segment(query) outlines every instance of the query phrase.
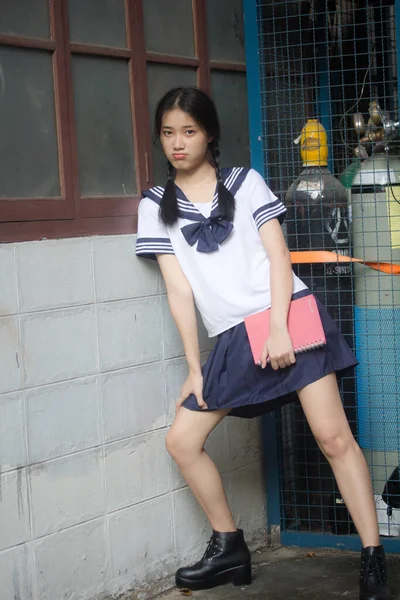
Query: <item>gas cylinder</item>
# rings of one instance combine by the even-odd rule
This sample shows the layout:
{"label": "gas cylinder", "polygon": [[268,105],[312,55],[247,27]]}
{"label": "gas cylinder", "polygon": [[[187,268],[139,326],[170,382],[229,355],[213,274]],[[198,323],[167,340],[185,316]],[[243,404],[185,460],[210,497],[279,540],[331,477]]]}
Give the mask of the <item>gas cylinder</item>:
{"label": "gas cylinder", "polygon": [[[328,250],[348,256],[351,252],[350,219],[346,189],[328,169],[328,148],[326,131],[316,119],[309,119],[296,141],[299,145],[304,167],[300,175],[289,188],[286,197],[288,212],[286,220],[288,245],[291,251]],[[294,425],[295,444],[302,457],[302,464],[296,465],[296,486],[298,501],[307,505],[313,497],[313,503],[330,507],[324,518],[332,522],[332,533],[348,533],[353,531],[353,525],[345,507],[339,512],[337,501],[341,499],[338,490],[334,491],[329,463],[315,459],[318,448],[312,437],[304,435],[304,425],[299,414]],[[297,274],[325,306],[338,325],[350,347],[354,349],[353,294],[353,269],[350,263],[315,263],[294,265]],[[349,422],[355,434],[356,412],[355,385],[354,373],[351,371],[341,378],[341,391]],[[299,519],[310,520],[310,513],[306,514],[299,507]],[[313,513],[311,519],[321,517]]]}
{"label": "gas cylinder", "polygon": [[[371,471],[376,495],[382,493],[382,487],[390,473],[400,462],[400,380],[398,375],[400,362],[400,277],[369,269],[355,264],[355,320],[356,352],[360,363],[357,369],[357,392],[359,439]],[[400,263],[400,157],[395,153],[391,154],[387,147],[373,148],[371,156],[361,164],[352,182],[351,197],[353,216],[353,237],[354,255],[365,260]]]}
{"label": "gas cylinder", "polygon": [[[309,119],[296,142],[300,142],[300,149],[304,169],[288,190],[286,197],[287,214],[287,236],[289,248],[293,251],[308,250],[330,250],[342,255],[349,255],[351,247],[350,236],[350,219],[347,194],[343,184],[327,169],[328,157],[327,135],[324,127],[315,119]],[[350,347],[354,347],[353,314],[353,269],[351,264],[341,263],[299,265],[297,271],[299,276],[319,298],[337,322]],[[354,384],[349,379],[346,383],[345,405],[354,404]]]}
{"label": "gas cylinder", "polygon": [[[398,373],[400,361],[400,277],[355,265],[355,321],[356,349],[360,364],[357,370],[357,393],[359,440],[372,474],[375,497],[379,502],[383,486],[393,468],[400,464],[400,383]],[[400,122],[392,119],[388,111],[382,110],[377,100],[371,100],[369,108],[369,119],[367,123],[360,112],[353,116],[354,127],[359,137],[359,146],[367,155],[367,159],[362,162],[352,182],[351,201],[353,208],[353,235],[355,256],[367,260],[399,263],[400,256]]]}

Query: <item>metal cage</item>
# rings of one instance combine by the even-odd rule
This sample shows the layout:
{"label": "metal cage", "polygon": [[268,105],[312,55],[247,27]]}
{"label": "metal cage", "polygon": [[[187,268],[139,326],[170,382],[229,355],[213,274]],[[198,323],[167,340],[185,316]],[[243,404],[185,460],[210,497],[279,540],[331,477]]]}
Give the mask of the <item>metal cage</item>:
{"label": "metal cage", "polygon": [[[286,237],[294,258],[307,249],[316,255],[323,250],[360,260],[362,264],[318,261],[294,265],[295,270],[325,304],[360,361],[359,368],[339,378],[343,402],[352,430],[364,453],[371,470],[383,544],[392,552],[400,552],[400,378],[397,373],[400,365],[400,276],[393,270],[400,262],[400,145],[399,102],[400,0],[244,0],[252,166],[264,175],[271,189],[287,204]],[[357,549],[360,543],[327,461],[317,446],[300,406],[292,403],[264,419],[268,520],[272,542],[279,536],[280,543]],[[315,130],[317,123],[325,129],[328,158],[320,154],[313,164],[306,158],[311,147],[306,133],[300,136],[305,123]]]}

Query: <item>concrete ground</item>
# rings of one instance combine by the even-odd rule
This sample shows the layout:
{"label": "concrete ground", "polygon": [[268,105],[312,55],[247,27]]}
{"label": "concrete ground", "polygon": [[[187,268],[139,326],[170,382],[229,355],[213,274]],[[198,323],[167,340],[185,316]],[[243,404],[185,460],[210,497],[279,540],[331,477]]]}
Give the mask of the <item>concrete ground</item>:
{"label": "concrete ground", "polygon": [[[268,548],[253,553],[253,583],[249,586],[237,588],[229,584],[210,590],[193,592],[191,596],[194,600],[332,600],[342,598],[349,600],[358,600],[358,586],[360,554],[352,552],[325,550],[309,550],[302,548],[282,548],[272,549]],[[388,568],[392,593],[392,600],[400,600],[400,555],[388,555]],[[176,589],[162,596],[162,600],[183,600],[186,596]]]}

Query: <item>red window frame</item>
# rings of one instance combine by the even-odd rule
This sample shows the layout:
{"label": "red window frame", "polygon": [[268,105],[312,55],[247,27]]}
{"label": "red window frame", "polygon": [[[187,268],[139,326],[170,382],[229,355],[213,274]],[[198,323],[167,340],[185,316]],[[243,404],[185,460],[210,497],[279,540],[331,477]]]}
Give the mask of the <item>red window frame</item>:
{"label": "red window frame", "polygon": [[119,48],[69,42],[67,0],[48,0],[50,19],[50,39],[0,34],[0,45],[37,49],[52,53],[53,63],[56,122],[60,171],[60,182],[61,196],[57,198],[12,198],[0,199],[0,242],[10,242],[54,238],[95,235],[135,233],[137,226],[137,208],[141,193],[122,197],[85,197],[80,195],[79,184],[77,138],[74,117],[74,104],[71,61],[74,54],[93,55],[127,59],[129,66],[130,90],[137,190],[143,189],[153,184],[150,120],[148,105],[147,78],[146,67],[148,63],[154,63],[193,67],[197,69],[197,85],[210,93],[211,70],[246,71],[245,63],[238,63],[209,60],[207,28],[206,0],[192,0],[195,50],[195,58],[147,52],[144,35],[143,0],[124,0],[126,20],[127,48]]}

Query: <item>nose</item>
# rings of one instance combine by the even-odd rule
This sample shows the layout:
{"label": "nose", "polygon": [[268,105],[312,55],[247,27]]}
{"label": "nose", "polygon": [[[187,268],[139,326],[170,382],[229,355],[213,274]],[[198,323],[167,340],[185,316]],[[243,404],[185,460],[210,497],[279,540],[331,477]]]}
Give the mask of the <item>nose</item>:
{"label": "nose", "polygon": [[184,143],[183,136],[179,135],[176,135],[173,141],[173,149],[176,150],[182,150],[184,147]]}

